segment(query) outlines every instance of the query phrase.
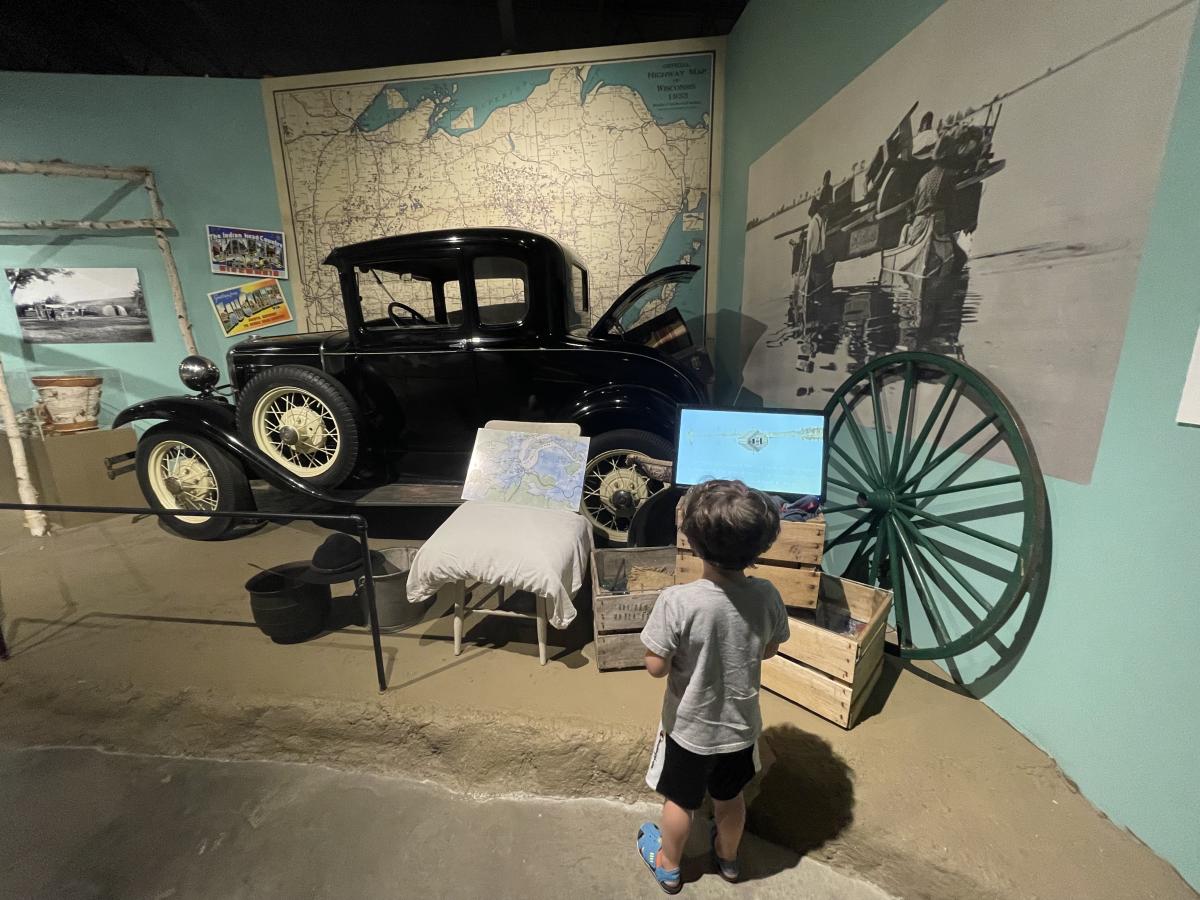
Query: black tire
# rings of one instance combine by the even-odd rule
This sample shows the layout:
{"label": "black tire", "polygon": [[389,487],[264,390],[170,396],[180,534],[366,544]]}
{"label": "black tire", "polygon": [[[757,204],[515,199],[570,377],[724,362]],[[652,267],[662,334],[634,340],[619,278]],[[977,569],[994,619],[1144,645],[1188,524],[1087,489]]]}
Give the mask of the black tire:
{"label": "black tire", "polygon": [[[645,498],[635,499],[631,506],[615,509],[599,500],[589,492],[599,489],[604,473],[595,471],[593,467],[601,467],[607,459],[619,458],[621,452],[631,452],[659,459],[673,459],[674,452],[672,444],[663,437],[649,432],[633,429],[616,429],[592,438],[589,447],[589,459],[584,488],[583,513],[591,522],[598,538],[604,543],[621,545],[627,541],[629,528],[634,514]],[[655,493],[664,488],[663,483],[648,479],[647,489]]]}
{"label": "black tire", "polygon": [[[215,511],[253,511],[255,506],[248,479],[239,464],[210,440],[179,429],[167,422],[150,428],[137,443],[136,472],[139,485],[149,507],[159,510],[181,509],[180,505],[173,504],[155,488],[156,479],[151,474],[150,467],[159,447],[164,454],[170,452],[169,444],[177,444],[188,448],[206,464],[215,481],[217,497]],[[246,521],[212,516],[188,522],[199,517],[162,516],[161,521],[176,534],[195,540],[218,540]]]}
{"label": "black tire", "polygon": [[[318,369],[300,365],[284,365],[265,370],[251,379],[239,395],[237,409],[238,430],[242,438],[291,473],[319,487],[335,487],[344,481],[354,469],[359,454],[360,438],[359,414],[357,404],[344,386]],[[310,475],[283,462],[283,451],[265,445],[256,437],[255,422],[256,406],[270,393],[287,387],[309,393],[324,405],[337,428],[337,444],[335,457],[322,463],[326,468]]]}

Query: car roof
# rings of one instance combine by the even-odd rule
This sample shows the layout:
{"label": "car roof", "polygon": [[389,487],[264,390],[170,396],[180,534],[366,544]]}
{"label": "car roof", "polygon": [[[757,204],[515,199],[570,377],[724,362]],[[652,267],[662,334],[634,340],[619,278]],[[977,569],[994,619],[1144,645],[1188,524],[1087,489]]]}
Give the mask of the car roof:
{"label": "car roof", "polygon": [[528,250],[564,253],[573,260],[577,259],[574,253],[553,238],[535,231],[504,227],[484,227],[450,229],[420,232],[384,237],[339,247],[332,250],[323,262],[328,265],[353,264],[383,260],[394,254],[407,254],[459,245],[469,248],[472,244],[493,246],[507,244]]}

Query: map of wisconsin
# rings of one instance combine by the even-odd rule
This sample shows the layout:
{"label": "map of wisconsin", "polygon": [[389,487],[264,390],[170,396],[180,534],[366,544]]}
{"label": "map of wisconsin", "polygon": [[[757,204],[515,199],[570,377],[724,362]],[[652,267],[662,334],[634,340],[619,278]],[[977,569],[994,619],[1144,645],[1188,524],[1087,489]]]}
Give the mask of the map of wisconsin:
{"label": "map of wisconsin", "polygon": [[[303,297],[309,330],[342,327],[343,316],[336,274],[319,263],[332,247],[388,235],[466,226],[515,226],[545,232],[572,247],[590,267],[593,318],[647,270],[678,262],[704,262],[707,240],[712,132],[712,54],[702,53],[590,65],[570,65],[419,81],[388,81],[275,91],[274,97]],[[703,278],[674,298],[688,317],[704,311]]]}

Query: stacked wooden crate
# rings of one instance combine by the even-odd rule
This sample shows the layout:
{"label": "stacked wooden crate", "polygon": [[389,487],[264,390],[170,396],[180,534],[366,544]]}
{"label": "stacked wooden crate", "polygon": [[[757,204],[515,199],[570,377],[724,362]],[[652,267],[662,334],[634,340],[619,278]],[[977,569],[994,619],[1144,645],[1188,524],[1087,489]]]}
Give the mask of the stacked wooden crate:
{"label": "stacked wooden crate", "polygon": [[674,583],[675,557],[674,547],[596,550],[592,552],[592,581],[596,667],[602,671],[642,667],[645,651],[640,635],[661,590]]}
{"label": "stacked wooden crate", "polygon": [[882,671],[886,624],[892,601],[892,592],[822,573],[816,605],[812,609],[789,610],[791,637],[780,648],[778,655],[762,663],[762,686],[846,728],[852,727],[876,684]]}
{"label": "stacked wooden crate", "polygon": [[[759,558],[750,573],[774,583],[788,607],[815,608],[818,598],[825,531],[825,520],[820,516],[805,522],[782,521],[779,537]],[[685,583],[701,578],[703,562],[693,551],[681,528],[677,530],[677,555],[675,567],[675,583]]]}

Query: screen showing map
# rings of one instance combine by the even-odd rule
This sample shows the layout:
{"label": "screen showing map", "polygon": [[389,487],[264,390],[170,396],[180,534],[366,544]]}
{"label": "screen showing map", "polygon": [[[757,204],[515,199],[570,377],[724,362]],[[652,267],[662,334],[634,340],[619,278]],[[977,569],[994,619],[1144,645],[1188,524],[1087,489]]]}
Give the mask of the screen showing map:
{"label": "screen showing map", "polygon": [[479,428],[462,495],[463,500],[482,500],[573,511],[580,508],[589,444],[589,438],[560,436],[552,434]]}
{"label": "screen showing map", "polygon": [[824,495],[825,420],[822,413],[742,410],[714,410],[683,408],[680,413],[674,480],[678,485],[690,485],[713,479],[735,479],[762,491],[784,495]]}

